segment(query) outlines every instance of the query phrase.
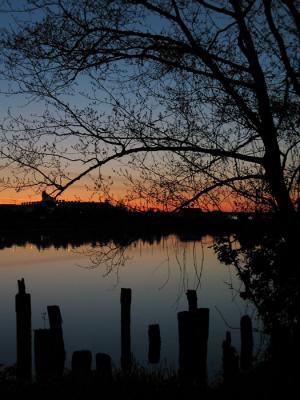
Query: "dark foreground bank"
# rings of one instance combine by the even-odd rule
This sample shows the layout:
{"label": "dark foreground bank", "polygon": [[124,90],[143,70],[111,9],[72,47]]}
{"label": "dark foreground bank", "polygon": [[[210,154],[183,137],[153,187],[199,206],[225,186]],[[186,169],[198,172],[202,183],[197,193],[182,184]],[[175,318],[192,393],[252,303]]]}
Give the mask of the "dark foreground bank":
{"label": "dark foreground bank", "polygon": [[115,370],[111,378],[101,378],[94,372],[83,378],[74,377],[70,372],[66,371],[61,379],[40,383],[25,383],[16,381],[14,367],[2,368],[0,375],[0,399],[7,399],[15,398],[22,399],[26,398],[35,399],[53,399],[57,398],[76,399],[96,398],[127,399],[216,399],[234,399],[249,400],[256,399],[297,398],[298,388],[296,381],[296,374],[287,371],[286,366],[269,360],[259,364],[246,373],[239,373],[232,382],[225,384],[222,379],[211,386],[204,389],[196,383],[182,382],[177,374],[167,371],[147,372],[143,367],[137,367],[128,375],[119,370]]}

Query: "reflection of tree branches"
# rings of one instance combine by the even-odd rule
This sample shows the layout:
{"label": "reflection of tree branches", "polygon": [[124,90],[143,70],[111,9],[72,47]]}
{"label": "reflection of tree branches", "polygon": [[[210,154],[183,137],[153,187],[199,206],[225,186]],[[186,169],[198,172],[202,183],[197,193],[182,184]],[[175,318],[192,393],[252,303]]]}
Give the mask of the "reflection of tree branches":
{"label": "reflection of tree branches", "polygon": [[200,273],[198,270],[198,264],[196,255],[196,242],[193,243],[193,264],[195,272],[195,276],[196,282],[194,282],[194,284],[196,291],[200,286],[201,288],[201,279],[203,270],[204,262],[204,250],[202,241],[200,241],[201,249],[201,256]]}
{"label": "reflection of tree branches", "polygon": [[91,269],[99,268],[99,266],[105,267],[105,272],[102,277],[108,276],[110,273],[114,272],[118,275],[118,271],[121,266],[124,266],[129,259],[130,258],[127,253],[127,250],[130,245],[129,243],[125,245],[116,244],[113,242],[103,245],[93,246],[90,248],[85,248],[80,251],[76,250],[76,252],[84,255],[89,258],[89,264],[84,266],[79,264],[80,268]]}
{"label": "reflection of tree branches", "polygon": [[166,279],[159,288],[159,290],[162,290],[168,283],[170,279],[170,258],[169,254],[168,245],[166,248],[167,256],[166,260],[162,261],[158,267],[156,268],[154,272],[162,265],[165,263],[167,263],[167,275]]}
{"label": "reflection of tree branches", "polygon": [[216,306],[215,307],[215,308],[218,313],[223,321],[227,327],[228,328],[232,330],[238,330],[241,328],[237,327],[234,327],[229,324],[222,313],[220,309]]}
{"label": "reflection of tree branches", "polygon": [[[179,279],[178,286],[177,297],[173,305],[176,307],[178,306],[181,299],[185,294],[187,290],[192,288],[196,291],[201,285],[201,281],[204,263],[204,250],[202,240],[196,241],[186,243],[182,243],[177,241],[173,244],[173,250],[175,259],[177,264],[179,268]],[[188,254],[191,258],[191,266],[193,267],[194,275],[193,283],[194,284],[190,285],[191,280],[189,276],[189,266],[187,261],[189,261]],[[197,244],[200,244],[201,248],[201,260],[200,267],[197,258]]]}
{"label": "reflection of tree branches", "polygon": [[187,288],[188,280],[188,278],[186,283],[186,268],[185,249],[185,245],[183,249],[183,253],[182,262],[179,257],[178,250],[176,249],[178,251],[175,251],[175,258],[179,267],[180,277],[178,284],[178,293],[177,298],[175,302],[176,306],[179,303],[180,299],[185,292]]}
{"label": "reflection of tree branches", "polygon": [[[240,326],[238,327],[231,326],[227,321],[220,309],[216,306],[215,307],[216,311],[217,311],[227,328],[228,328],[232,330],[240,330]],[[258,328],[253,328],[253,331],[256,332],[263,334],[265,333],[264,331]]]}
{"label": "reflection of tree branches", "polygon": [[232,301],[234,301],[241,292],[243,287],[244,287],[244,285],[241,281],[238,288],[235,288],[233,284],[232,274],[230,273],[229,272],[230,280],[229,282],[225,281],[224,283],[227,285],[231,292],[232,296]]}
{"label": "reflection of tree branches", "polygon": [[[177,305],[187,289],[193,289],[197,290],[201,285],[201,281],[204,263],[204,247],[202,241],[182,242],[176,237],[169,236],[162,244],[163,256],[163,260],[154,267],[153,274],[165,264],[167,268],[167,276],[157,290],[161,290],[167,286],[170,280],[172,269],[177,265],[179,270],[178,289],[178,293],[175,302]],[[112,273],[116,274],[117,280],[116,284],[119,284],[119,270],[133,257],[130,253],[133,248],[138,242],[133,239],[120,244],[112,241],[107,244],[92,245],[91,247],[86,247],[81,250],[74,250],[74,252],[87,257],[89,261],[86,265],[79,265],[79,267],[89,269],[104,268],[103,277],[106,277]],[[140,241],[140,257],[143,253],[143,247],[147,244],[153,245],[153,241],[146,242]],[[199,264],[197,254],[200,245],[201,252],[201,260]]]}

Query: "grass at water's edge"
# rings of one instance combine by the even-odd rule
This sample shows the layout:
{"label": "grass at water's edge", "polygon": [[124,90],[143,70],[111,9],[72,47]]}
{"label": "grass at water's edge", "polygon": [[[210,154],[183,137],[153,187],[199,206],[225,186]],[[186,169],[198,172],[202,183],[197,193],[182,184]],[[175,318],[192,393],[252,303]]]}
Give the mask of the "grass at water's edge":
{"label": "grass at water's edge", "polygon": [[124,374],[120,369],[114,369],[112,377],[108,378],[98,377],[94,371],[89,375],[81,378],[72,376],[71,372],[66,370],[63,377],[42,382],[18,382],[15,377],[15,367],[0,368],[0,399],[21,398],[29,396],[30,399],[53,399],[57,398],[76,399],[86,399],[88,395],[100,398],[135,399],[191,399],[195,397],[203,399],[237,399],[246,400],[250,399],[263,400],[283,397],[292,398],[292,393],[297,392],[296,380],[297,372],[291,371],[283,365],[271,363],[270,361],[263,361],[247,372],[240,373],[230,382],[224,383],[221,377],[208,387],[204,388],[197,382],[184,381],[180,379],[176,372],[168,369],[159,369],[151,371],[143,367],[135,365],[130,373]]}

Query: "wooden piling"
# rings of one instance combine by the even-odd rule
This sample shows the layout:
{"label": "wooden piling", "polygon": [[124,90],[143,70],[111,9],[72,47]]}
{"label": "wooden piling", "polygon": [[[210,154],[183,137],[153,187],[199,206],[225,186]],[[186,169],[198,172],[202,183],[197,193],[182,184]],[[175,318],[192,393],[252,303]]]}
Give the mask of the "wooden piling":
{"label": "wooden piling", "polygon": [[193,311],[197,310],[197,295],[196,290],[187,290],[187,294],[186,292],[189,307],[189,311]]}
{"label": "wooden piling", "polygon": [[131,358],[131,317],[130,313],[131,305],[131,288],[122,288],[121,291],[121,366],[122,370],[126,372],[130,370],[132,361]]}
{"label": "wooden piling", "polygon": [[251,318],[247,315],[243,315],[240,322],[241,336],[241,343],[240,362],[240,366],[242,370],[246,370],[252,367],[253,355],[253,335]]}
{"label": "wooden piling", "polygon": [[194,345],[194,363],[195,373],[199,383],[205,388],[207,384],[207,347],[209,332],[209,308],[199,308],[194,312],[192,312],[193,317],[192,320],[192,331],[193,335],[192,338]]}
{"label": "wooden piling", "polygon": [[207,346],[209,327],[209,309],[205,308],[200,308],[194,311],[186,311],[178,313],[179,343],[179,375],[184,380],[196,380],[202,387],[206,387],[207,383]]}
{"label": "wooden piling", "polygon": [[89,377],[91,373],[92,353],[88,350],[80,350],[82,351],[77,351],[73,352],[72,359],[72,371],[73,377],[77,378],[82,379]]}
{"label": "wooden piling", "polygon": [[38,329],[34,331],[34,353],[35,367],[36,377],[37,381],[42,382],[47,382],[51,380],[56,377],[55,364],[55,355],[53,351],[53,337],[52,332],[48,329]]}
{"label": "wooden piling", "polygon": [[32,377],[32,345],[31,322],[31,298],[30,294],[26,293],[25,282],[23,277],[21,280],[18,280],[18,292],[15,297],[16,322],[17,344],[17,360],[16,373],[17,379],[26,380],[30,381]]}
{"label": "wooden piling", "polygon": [[154,325],[149,325],[148,330],[149,347],[148,354],[148,359],[149,363],[159,363],[160,361],[161,341],[160,332],[160,328],[158,324],[152,324]]}
{"label": "wooden piling", "polygon": [[190,314],[188,311],[184,311],[177,314],[178,320],[179,345],[179,375],[182,377],[188,376],[192,376],[192,370],[191,372],[192,364],[192,344],[190,339],[191,335],[190,320]]}
{"label": "wooden piling", "polygon": [[60,310],[59,306],[55,305],[50,305],[52,306],[47,306],[48,315],[49,319],[50,330],[52,334],[53,346],[54,367],[58,377],[63,375],[65,360],[65,351],[63,335],[62,324],[62,319]]}
{"label": "wooden piling", "polygon": [[235,348],[231,345],[231,333],[227,331],[226,333],[226,337],[222,344],[223,352],[223,376],[225,383],[231,383],[237,375],[239,370],[239,358]]}
{"label": "wooden piling", "polygon": [[112,378],[112,367],[111,358],[108,354],[102,353],[96,353],[96,371],[97,375],[101,380],[102,381],[110,381]]}

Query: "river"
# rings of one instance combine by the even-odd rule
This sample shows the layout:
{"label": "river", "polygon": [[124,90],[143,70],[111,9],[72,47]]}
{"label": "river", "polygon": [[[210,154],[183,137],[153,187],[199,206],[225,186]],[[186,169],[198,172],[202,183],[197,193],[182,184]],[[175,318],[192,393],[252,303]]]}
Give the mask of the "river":
{"label": "river", "polygon": [[[115,245],[111,244],[110,248],[94,244],[77,247],[53,248],[39,249],[31,244],[6,248],[0,250],[0,328],[1,332],[0,351],[0,364],[14,364],[16,360],[15,295],[17,291],[17,280],[23,277],[32,302],[32,329],[48,327],[48,322],[46,317],[47,305],[59,305],[62,313],[65,344],[67,356],[66,365],[70,366],[72,351],[88,349],[94,353],[105,352],[111,355],[114,365],[118,367],[120,363],[120,292],[123,287],[132,289],[132,351],[138,363],[147,366],[148,339],[147,332],[149,324],[159,323],[162,341],[160,366],[173,369],[178,367],[178,336],[177,313],[187,309],[186,290],[191,289],[197,290],[198,306],[210,308],[209,340],[208,345],[208,373],[210,380],[214,380],[220,373],[222,366],[222,342],[228,329],[231,333],[233,344],[239,352],[240,344],[239,318],[245,314],[250,315],[257,331],[261,325],[254,307],[239,296],[239,292],[242,287],[233,267],[229,267],[220,263],[212,247],[214,239],[210,235],[196,241],[181,241],[174,235],[151,243],[138,240],[125,249],[117,250],[113,253]],[[263,337],[259,332],[255,332],[255,354],[261,349]],[[109,250],[109,256],[106,265],[98,265],[99,257]]]}

